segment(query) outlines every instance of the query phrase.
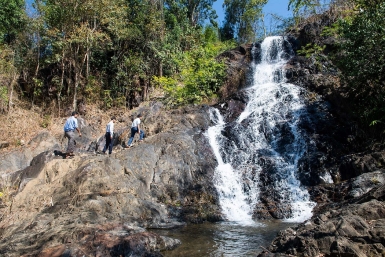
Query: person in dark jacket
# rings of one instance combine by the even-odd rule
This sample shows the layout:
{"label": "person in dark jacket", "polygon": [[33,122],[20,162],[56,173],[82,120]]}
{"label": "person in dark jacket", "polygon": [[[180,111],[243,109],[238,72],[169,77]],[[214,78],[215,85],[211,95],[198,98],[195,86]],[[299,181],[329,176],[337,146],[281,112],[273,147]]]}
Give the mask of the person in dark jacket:
{"label": "person in dark jacket", "polygon": [[111,121],[107,124],[106,129],[105,137],[106,143],[103,149],[103,154],[105,154],[108,148],[109,151],[109,154],[112,154],[113,142],[114,124],[116,120],[116,118],[115,117],[111,117]]}

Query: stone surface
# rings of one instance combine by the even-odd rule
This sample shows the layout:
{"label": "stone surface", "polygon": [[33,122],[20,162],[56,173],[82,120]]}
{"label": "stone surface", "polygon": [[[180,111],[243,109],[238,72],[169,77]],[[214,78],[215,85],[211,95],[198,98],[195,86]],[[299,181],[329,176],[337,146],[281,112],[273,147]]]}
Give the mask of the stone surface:
{"label": "stone surface", "polygon": [[227,99],[238,92],[238,90],[246,86],[248,81],[250,80],[250,70],[251,54],[252,44],[245,45],[241,45],[234,49],[225,52],[219,55],[218,58],[220,60],[224,60],[227,67],[227,78],[220,90],[218,92],[221,99]]}
{"label": "stone surface", "polygon": [[[322,211],[306,222],[296,227],[287,229],[280,232],[269,247],[272,256],[278,256],[283,253],[298,256],[381,256],[384,254],[385,216],[385,203],[383,202],[385,195],[385,185],[373,189],[368,193],[347,202],[342,202],[337,205],[323,206]],[[267,256],[261,254],[258,256]]]}
{"label": "stone surface", "polygon": [[9,146],[9,142],[3,141],[1,142],[0,143],[0,149],[5,148]]}
{"label": "stone surface", "polygon": [[[180,242],[145,231],[145,228],[169,228],[182,226],[189,222],[216,221],[222,219],[218,203],[217,195],[211,179],[217,163],[204,134],[210,124],[208,106],[199,106],[195,108],[157,112],[152,112],[150,106],[140,110],[146,113],[143,119],[149,135],[144,142],[129,149],[115,148],[111,156],[97,154],[93,151],[86,151],[88,144],[93,144],[86,133],[73,159],[65,159],[55,150],[43,151],[32,159],[27,167],[16,171],[8,171],[2,174],[7,177],[8,196],[0,198],[2,203],[0,225],[0,256],[61,256],[66,254],[72,256],[82,253],[88,256],[161,256],[159,250],[175,248]],[[46,137],[41,136],[33,142],[41,146]],[[140,227],[142,232],[131,231],[127,226]],[[5,201],[12,197],[12,203]],[[81,131],[88,131],[85,126]],[[166,124],[161,127],[162,121]]]}
{"label": "stone surface", "polygon": [[30,165],[30,163],[34,157],[44,151],[58,149],[60,145],[57,139],[48,132],[45,131],[40,133],[30,141],[27,145],[22,147],[18,149],[0,156],[0,175],[3,175],[7,173],[16,171],[25,168]]}

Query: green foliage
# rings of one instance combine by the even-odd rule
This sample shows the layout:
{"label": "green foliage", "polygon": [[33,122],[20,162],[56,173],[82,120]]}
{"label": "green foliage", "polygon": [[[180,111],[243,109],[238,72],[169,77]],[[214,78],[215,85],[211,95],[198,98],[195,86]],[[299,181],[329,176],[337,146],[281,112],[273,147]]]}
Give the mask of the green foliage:
{"label": "green foliage", "polygon": [[[225,67],[224,63],[218,62],[215,58],[219,52],[223,51],[227,46],[226,44],[215,42],[216,43],[206,42],[205,47],[198,47],[184,53],[185,54],[175,56],[175,61],[178,63],[179,71],[174,77],[154,77],[154,81],[163,88],[167,96],[166,101],[168,106],[176,106],[191,103],[199,103],[214,97],[217,91],[224,81],[225,75]],[[204,35],[212,33],[206,31]]]}
{"label": "green foliage", "polygon": [[25,25],[24,12],[24,8],[25,4],[24,0],[0,0],[0,44],[4,40],[5,42],[10,43],[14,40],[17,33],[23,30],[23,28]]}
{"label": "green foliage", "polygon": [[263,25],[262,26],[258,25],[263,17],[262,10],[263,6],[267,3],[267,0],[224,0],[225,14],[225,24],[221,34],[227,39],[232,36],[237,36],[237,41],[241,43],[251,42],[255,42],[258,34],[258,30],[262,29]]}
{"label": "green foliage", "polygon": [[[22,72],[23,83],[19,89],[32,104],[47,104],[51,101],[56,101],[59,111],[62,106],[74,103],[81,98],[93,103],[100,103],[106,108],[131,104],[133,97],[141,96],[146,97],[152,86],[152,77],[165,77],[175,79],[182,89],[178,93],[166,90],[172,86],[165,86],[165,90],[175,97],[176,104],[199,101],[214,94],[222,74],[217,77],[211,74],[216,70],[222,70],[214,60],[213,52],[218,53],[214,46],[218,44],[218,33],[215,21],[216,15],[212,7],[215,0],[168,0],[164,1],[120,0],[89,0],[79,1],[57,0],[35,0],[33,4],[36,11],[31,18],[24,16],[24,2],[20,0],[1,1],[0,18],[0,33],[6,34],[12,32],[17,39],[10,46],[11,60],[0,59],[0,66],[6,64],[8,68],[13,68],[12,72],[0,73],[0,84],[3,94],[3,104],[10,89],[9,80],[16,81],[17,75]],[[208,19],[213,26],[206,27],[202,33],[202,27]]]}
{"label": "green foliage", "polygon": [[51,116],[49,115],[44,115],[42,121],[40,125],[42,126],[40,127],[47,128],[51,123]]}
{"label": "green foliage", "polygon": [[3,103],[0,105],[7,106],[8,102],[8,88],[5,86],[0,85],[0,103]]}
{"label": "green foliage", "polygon": [[328,26],[324,27],[322,31],[321,36],[338,37],[339,32],[341,28],[340,29],[340,24],[341,23],[337,22],[335,23],[334,23],[330,26]]}
{"label": "green foliage", "polygon": [[41,79],[33,78],[34,85],[34,89],[33,93],[34,97],[37,97],[41,95],[42,94],[43,86],[43,81],[39,80]]}
{"label": "green foliage", "polygon": [[111,96],[111,91],[109,90],[104,90],[103,93],[102,99],[104,104],[104,108],[108,109],[112,107],[113,105],[113,100]]}
{"label": "green foliage", "polygon": [[316,44],[312,44],[310,43],[308,44],[297,51],[298,54],[306,56],[308,58],[314,55],[318,55],[322,53],[324,50],[326,46],[320,46]]}
{"label": "green foliage", "polygon": [[4,44],[4,45],[0,44],[0,111],[6,111],[8,108],[9,101],[13,99],[9,99],[9,92],[11,92],[12,83],[16,77],[17,73],[16,67],[14,65],[14,58],[15,54],[13,50],[11,49],[9,45]]}
{"label": "green foliage", "polygon": [[101,91],[101,86],[97,78],[93,76],[89,76],[86,86],[85,87],[84,94],[85,98],[86,96],[87,102],[94,102],[94,103],[98,101],[100,97]]}
{"label": "green foliage", "polygon": [[294,14],[296,15],[303,9],[310,9],[311,11],[315,11],[315,7],[319,5],[319,0],[289,0],[288,9],[292,9]]}
{"label": "green foliage", "polygon": [[[194,27],[198,25],[202,25],[206,20],[210,21],[212,25],[216,26],[216,21],[217,15],[214,9],[212,8],[213,4],[216,0],[166,0],[165,3],[172,13],[177,15],[173,18],[177,18],[178,15],[181,19],[185,19],[186,15],[191,26]],[[180,13],[184,16],[179,16]]]}
{"label": "green foliage", "polygon": [[345,81],[347,81],[350,87],[349,94],[355,102],[356,111],[361,117],[363,122],[367,124],[377,125],[384,124],[376,121],[382,121],[385,114],[385,36],[385,2],[381,1],[365,1],[357,0],[356,3],[358,7],[357,11],[350,16],[340,21],[338,25],[341,42],[339,51],[334,60],[342,71]]}

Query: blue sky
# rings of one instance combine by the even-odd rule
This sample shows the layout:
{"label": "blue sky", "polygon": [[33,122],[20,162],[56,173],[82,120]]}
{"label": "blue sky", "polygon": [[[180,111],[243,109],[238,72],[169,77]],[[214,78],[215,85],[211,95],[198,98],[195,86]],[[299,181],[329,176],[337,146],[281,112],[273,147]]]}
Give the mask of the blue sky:
{"label": "blue sky", "polygon": [[[292,12],[287,10],[289,0],[269,0],[267,4],[265,6],[263,10],[265,14],[266,19],[268,19],[268,14],[272,13],[285,18],[292,16]],[[216,11],[218,15],[218,23],[221,27],[224,17],[223,8],[222,9],[223,0],[217,0],[214,4],[213,6]]]}
{"label": "blue sky", "polygon": [[[282,17],[285,18],[292,16],[292,12],[287,10],[289,0],[268,0],[268,2],[263,9],[265,14],[266,20],[270,18],[268,14],[272,13]],[[214,4],[213,6],[216,11],[218,15],[218,23],[220,27],[224,18],[224,14],[222,6],[224,0],[217,0]],[[30,7],[33,0],[26,0],[27,4],[27,10],[31,12]]]}

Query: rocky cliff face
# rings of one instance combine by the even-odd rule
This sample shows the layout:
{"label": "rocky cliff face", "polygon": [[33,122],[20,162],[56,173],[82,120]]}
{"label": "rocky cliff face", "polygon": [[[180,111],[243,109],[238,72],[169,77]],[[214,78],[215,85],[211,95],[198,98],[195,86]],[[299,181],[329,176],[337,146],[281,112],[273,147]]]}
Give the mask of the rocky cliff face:
{"label": "rocky cliff face", "polygon": [[[84,120],[83,137],[77,144],[77,155],[72,159],[62,159],[57,142],[53,140],[45,141],[46,135],[35,139],[38,145],[49,144],[42,148],[48,149],[33,158],[29,165],[20,162],[10,165],[18,156],[3,156],[11,162],[2,162],[3,188],[8,188],[8,195],[2,198],[0,229],[0,256],[76,256],[80,255],[113,256],[125,255],[136,256],[159,256],[159,250],[173,248],[181,242],[147,232],[144,228],[168,228],[183,225],[187,222],[215,221],[221,219],[215,190],[211,181],[216,162],[204,133],[210,124],[207,106],[202,106],[171,111],[164,111],[158,104],[140,109],[145,115],[143,120],[149,135],[144,142],[124,151],[119,141],[128,139],[121,133],[112,156],[98,154],[92,151],[92,145],[104,146],[103,142],[94,143],[89,137],[89,128]],[[22,165],[26,168],[18,170]],[[29,154],[29,148],[24,155]]]}
{"label": "rocky cliff face", "polygon": [[[115,132],[114,141],[115,147],[111,156],[99,154],[104,145],[104,132],[94,128],[95,120],[78,119],[83,136],[76,139],[76,156],[72,159],[63,159],[63,152],[67,142],[61,137],[55,137],[47,132],[40,134],[25,146],[0,157],[1,182],[0,187],[4,193],[0,199],[0,256],[162,256],[159,251],[176,247],[181,242],[148,232],[146,228],[170,228],[184,225],[189,222],[217,221],[222,219],[218,202],[217,193],[212,183],[213,172],[217,164],[205,134],[210,125],[208,106],[187,107],[175,110],[165,110],[160,102],[144,103],[131,114],[123,113],[118,117],[119,122],[131,124],[131,115],[139,112],[143,114],[142,122],[147,136],[142,144],[135,141],[135,147],[124,149],[129,136],[129,126]],[[241,46],[234,50],[223,54],[218,58],[227,59],[229,78],[221,92],[222,97],[227,97],[245,85],[245,75],[248,69],[248,46]]]}
{"label": "rocky cliff face", "polygon": [[[338,69],[327,59],[327,53],[334,47],[335,39],[320,35],[324,26],[330,25],[333,21],[326,13],[318,17],[312,17],[313,22],[305,24],[302,28],[294,32],[290,40],[297,50],[309,43],[326,46],[326,51],[317,58],[313,57],[308,58],[296,56],[289,61],[286,68],[288,81],[306,88],[308,96],[308,108],[314,109],[314,118],[301,125],[311,133],[311,143],[306,157],[300,161],[301,167],[298,174],[302,184],[307,185],[313,200],[318,203],[312,218],[303,224],[286,230],[279,233],[268,249],[258,256],[283,256],[384,256],[384,172],[383,152],[378,150],[377,144],[368,144],[368,137],[355,121],[354,116],[350,111],[350,103],[346,97],[345,86],[339,79]],[[324,179],[325,175],[330,176],[331,180]],[[311,129],[307,122],[316,126]]]}

